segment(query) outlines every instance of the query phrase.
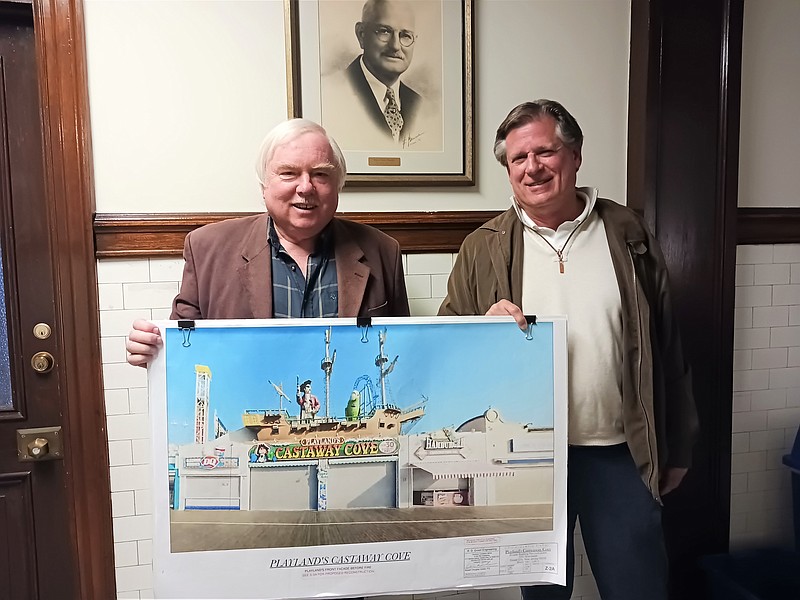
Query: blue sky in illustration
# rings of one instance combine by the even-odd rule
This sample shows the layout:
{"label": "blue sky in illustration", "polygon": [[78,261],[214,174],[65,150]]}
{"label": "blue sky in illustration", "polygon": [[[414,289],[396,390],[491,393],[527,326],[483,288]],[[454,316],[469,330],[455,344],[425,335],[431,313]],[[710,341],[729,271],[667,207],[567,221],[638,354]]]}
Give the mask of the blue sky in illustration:
{"label": "blue sky in illustration", "polygon": [[[472,322],[459,323],[423,324],[407,323],[386,325],[385,353],[390,361],[399,356],[395,368],[387,377],[387,402],[405,409],[427,399],[424,416],[410,431],[414,433],[428,432],[444,427],[457,427],[491,407],[497,408],[506,422],[531,423],[538,427],[553,427],[553,392],[552,323],[543,322],[533,327],[533,339],[529,341],[514,323]],[[282,386],[290,401],[283,400],[283,408],[296,417],[299,409],[294,400],[297,380],[312,379],[312,390],[322,405],[319,416],[325,413],[325,377],[320,365],[325,353],[325,325],[295,325],[277,327],[199,328],[191,332],[190,347],[183,347],[183,333],[170,327],[166,330],[168,437],[172,445],[193,441],[195,365],[205,365],[211,369],[209,428],[213,428],[214,410],[229,430],[242,428],[242,413],[247,409],[279,409],[279,397],[269,381]],[[369,328],[367,343],[361,343],[362,331],[350,322],[333,326],[329,351],[337,353],[331,379],[330,416],[341,417],[357,378],[368,375],[376,396],[380,394],[378,370],[374,363],[379,351],[378,333],[384,326]]]}

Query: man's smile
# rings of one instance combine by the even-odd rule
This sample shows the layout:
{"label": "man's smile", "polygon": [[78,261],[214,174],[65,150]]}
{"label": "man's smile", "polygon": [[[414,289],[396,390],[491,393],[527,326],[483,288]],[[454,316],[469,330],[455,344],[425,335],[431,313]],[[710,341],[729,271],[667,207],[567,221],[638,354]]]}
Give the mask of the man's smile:
{"label": "man's smile", "polygon": [[548,178],[532,181],[531,182],[526,184],[529,187],[537,187],[545,185],[550,182],[551,182],[553,178],[552,177],[548,177]]}

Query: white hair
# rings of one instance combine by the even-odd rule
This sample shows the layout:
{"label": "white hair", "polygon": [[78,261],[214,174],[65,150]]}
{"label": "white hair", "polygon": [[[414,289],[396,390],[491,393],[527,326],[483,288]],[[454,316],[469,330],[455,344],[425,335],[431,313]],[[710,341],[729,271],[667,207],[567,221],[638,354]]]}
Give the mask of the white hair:
{"label": "white hair", "polygon": [[295,118],[283,122],[276,126],[267,134],[262,142],[258,153],[256,165],[256,172],[259,182],[263,188],[268,177],[268,166],[277,148],[282,145],[297,138],[306,133],[319,133],[326,138],[331,148],[333,156],[333,164],[339,192],[345,184],[346,172],[346,164],[344,156],[336,141],[330,136],[322,126],[311,120],[299,118]]}

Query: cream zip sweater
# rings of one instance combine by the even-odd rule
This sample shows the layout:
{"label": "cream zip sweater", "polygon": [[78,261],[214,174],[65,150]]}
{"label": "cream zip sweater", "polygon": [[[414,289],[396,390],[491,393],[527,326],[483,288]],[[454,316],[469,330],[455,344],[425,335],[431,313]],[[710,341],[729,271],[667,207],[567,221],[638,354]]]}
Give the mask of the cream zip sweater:
{"label": "cream zip sweater", "polygon": [[[574,445],[609,445],[625,442],[622,414],[621,369],[622,351],[621,300],[603,223],[592,209],[598,192],[591,188],[579,188],[578,193],[586,203],[586,209],[576,220],[564,223],[556,231],[535,225],[517,206],[517,213],[524,225],[524,247],[522,309],[525,314],[552,315],[568,315],[568,394],[569,420],[568,442]],[[560,268],[558,255],[554,249],[561,251],[563,274]]]}

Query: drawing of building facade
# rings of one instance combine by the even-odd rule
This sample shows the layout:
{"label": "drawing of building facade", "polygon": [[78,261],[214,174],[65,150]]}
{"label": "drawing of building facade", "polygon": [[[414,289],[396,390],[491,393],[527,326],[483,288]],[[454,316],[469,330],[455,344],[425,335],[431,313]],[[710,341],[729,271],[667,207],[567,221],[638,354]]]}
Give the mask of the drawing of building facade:
{"label": "drawing of building facade", "polygon": [[177,509],[290,510],[326,510],[364,508],[410,508],[416,506],[485,506],[542,503],[553,503],[553,429],[535,429],[527,424],[505,423],[497,410],[491,408],[455,429],[447,428],[415,435],[358,435],[357,431],[346,437],[335,433],[265,441],[257,428],[247,427],[228,432],[215,440],[178,446],[176,450]]}

